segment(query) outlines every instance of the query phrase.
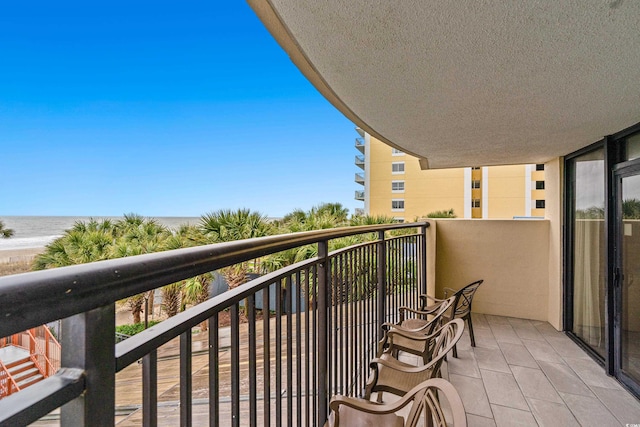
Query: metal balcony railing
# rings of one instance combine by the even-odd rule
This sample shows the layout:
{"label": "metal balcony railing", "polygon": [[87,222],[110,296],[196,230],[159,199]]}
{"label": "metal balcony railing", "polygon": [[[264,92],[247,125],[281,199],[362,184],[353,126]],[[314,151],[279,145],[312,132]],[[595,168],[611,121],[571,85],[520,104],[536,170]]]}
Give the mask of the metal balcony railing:
{"label": "metal balcony railing", "polygon": [[[179,410],[181,426],[192,426],[194,383],[192,379],[192,328],[204,321],[209,321],[209,376],[206,390],[196,390],[208,406],[210,425],[323,425],[328,415],[328,401],[335,393],[357,395],[363,389],[384,321],[395,321],[400,305],[418,305],[418,295],[426,291],[426,223],[350,227],[266,237],[129,257],[0,278],[0,336],[7,336],[62,317],[62,367],[56,374],[31,387],[0,400],[0,425],[27,425],[60,407],[61,426],[114,426],[116,373],[142,359],[142,425],[157,425],[158,411],[166,407],[158,404],[158,348],[178,336],[180,340]],[[115,301],[201,274],[290,249],[309,246],[317,248],[317,256],[270,273],[224,293],[164,321],[115,345]],[[330,240],[366,233],[374,239],[328,253]],[[219,312],[230,312],[230,348],[219,348]],[[257,305],[266,308],[259,320]],[[246,310],[246,323],[242,323],[241,310]]]}
{"label": "metal balcony railing", "polygon": [[355,146],[358,147],[364,147],[365,143],[364,138],[355,138]]}
{"label": "metal balcony railing", "polygon": [[355,191],[355,199],[358,200],[364,200],[365,194],[365,192],[363,191]]}
{"label": "metal balcony railing", "polygon": [[364,185],[365,179],[364,174],[360,173],[356,173],[355,176],[355,182]]}
{"label": "metal balcony railing", "polygon": [[355,158],[355,165],[363,169],[365,168],[365,160],[364,156],[358,155],[356,155]]}

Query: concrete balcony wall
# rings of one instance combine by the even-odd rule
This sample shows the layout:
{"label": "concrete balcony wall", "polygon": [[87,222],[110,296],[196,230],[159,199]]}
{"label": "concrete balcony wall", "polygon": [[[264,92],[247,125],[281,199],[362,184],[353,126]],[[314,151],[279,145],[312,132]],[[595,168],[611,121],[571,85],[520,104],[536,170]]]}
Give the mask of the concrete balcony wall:
{"label": "concrete balcony wall", "polygon": [[429,241],[435,236],[435,249],[428,252],[428,266],[435,266],[435,295],[442,298],[444,286],[458,289],[475,280],[484,279],[484,284],[479,288],[473,303],[473,311],[480,313],[547,321],[549,316],[550,268],[550,220],[486,220],[441,219],[431,221]]}

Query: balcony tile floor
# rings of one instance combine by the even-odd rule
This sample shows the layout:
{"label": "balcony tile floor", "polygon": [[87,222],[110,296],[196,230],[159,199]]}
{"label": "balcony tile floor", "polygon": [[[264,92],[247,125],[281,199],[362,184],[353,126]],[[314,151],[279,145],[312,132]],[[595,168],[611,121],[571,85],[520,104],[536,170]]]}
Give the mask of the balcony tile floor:
{"label": "balcony tile floor", "polygon": [[[476,347],[471,348],[467,331],[458,344],[458,358],[449,357],[442,369],[442,376],[454,384],[463,399],[469,427],[490,426],[593,426],[602,427],[640,424],[640,403],[572,341],[545,322],[478,314],[473,314]],[[178,425],[178,407],[176,403],[178,383],[178,358],[169,358],[160,362],[159,372],[163,372],[160,401],[168,400],[158,405],[159,425]],[[133,366],[118,374],[118,406],[122,408],[139,401],[140,368]],[[194,397],[194,425],[207,424],[208,407],[204,398],[196,393]],[[207,356],[202,354],[194,357],[197,366],[194,370],[194,385],[202,375],[204,385],[208,376]],[[117,424],[123,426],[141,425],[140,409],[126,415],[117,417]],[[200,347],[205,348],[207,343],[194,336],[194,350]],[[229,420],[230,414],[222,409],[220,416],[223,425]],[[40,422],[36,425],[57,425],[57,423]],[[223,340],[229,340],[223,332]]]}
{"label": "balcony tile floor", "polygon": [[467,413],[469,426],[599,426],[622,426],[640,423],[640,403],[613,378],[606,375],[603,369],[563,333],[557,331],[545,322],[478,314],[473,314],[473,323],[477,347],[471,348],[467,331],[458,345],[458,359],[450,358],[443,368],[443,377],[449,379],[459,391]]}

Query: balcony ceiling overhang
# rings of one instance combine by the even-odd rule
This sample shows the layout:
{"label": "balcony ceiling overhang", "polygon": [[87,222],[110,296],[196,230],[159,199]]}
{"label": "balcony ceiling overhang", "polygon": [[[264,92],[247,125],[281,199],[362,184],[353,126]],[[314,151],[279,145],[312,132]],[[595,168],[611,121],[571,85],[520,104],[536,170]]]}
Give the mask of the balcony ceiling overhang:
{"label": "balcony ceiling overhang", "polygon": [[640,121],[640,2],[628,0],[536,1],[507,1],[469,0],[439,2],[419,0],[387,1],[355,0],[248,0],[253,9],[299,68],[324,96],[358,126],[387,143],[421,158],[423,167],[440,168],[480,165],[539,163],[567,154]]}

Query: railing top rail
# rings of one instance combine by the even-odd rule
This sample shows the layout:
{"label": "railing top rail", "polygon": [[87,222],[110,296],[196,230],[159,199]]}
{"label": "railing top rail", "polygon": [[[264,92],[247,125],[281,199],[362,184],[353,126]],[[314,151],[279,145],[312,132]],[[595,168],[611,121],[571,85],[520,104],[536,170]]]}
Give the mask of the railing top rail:
{"label": "railing top rail", "polygon": [[111,304],[122,299],[181,280],[241,262],[300,246],[352,235],[416,227],[429,227],[427,222],[348,227],[296,233],[201,246],[116,259],[9,276],[0,277],[0,336],[8,336],[32,327]]}

